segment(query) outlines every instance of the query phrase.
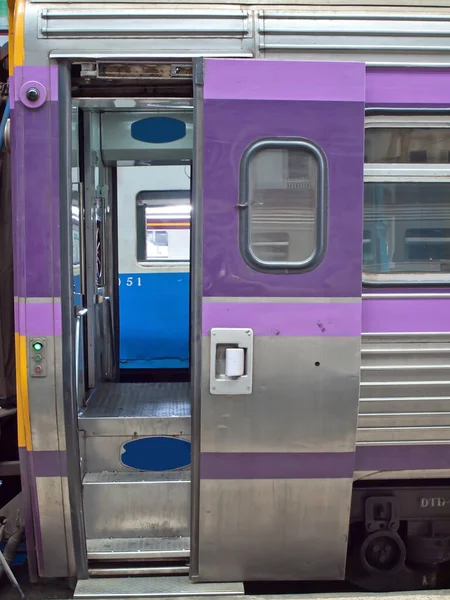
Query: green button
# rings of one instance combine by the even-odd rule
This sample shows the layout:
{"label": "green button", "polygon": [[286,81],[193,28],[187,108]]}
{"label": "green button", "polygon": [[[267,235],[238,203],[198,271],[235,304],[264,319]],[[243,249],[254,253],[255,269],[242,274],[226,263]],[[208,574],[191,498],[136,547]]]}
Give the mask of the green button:
{"label": "green button", "polygon": [[43,344],[39,342],[35,342],[33,345],[33,349],[36,351],[38,351],[42,350],[43,346]]}
{"label": "green button", "polygon": [[34,358],[36,362],[40,362],[42,360],[42,356],[40,354],[36,354]]}

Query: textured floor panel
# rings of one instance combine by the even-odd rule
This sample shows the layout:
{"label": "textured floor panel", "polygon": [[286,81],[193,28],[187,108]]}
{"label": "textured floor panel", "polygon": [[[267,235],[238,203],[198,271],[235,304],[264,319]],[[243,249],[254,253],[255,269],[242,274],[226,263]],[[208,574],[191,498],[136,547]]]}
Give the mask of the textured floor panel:
{"label": "textured floor panel", "polygon": [[87,407],[82,414],[82,419],[115,418],[126,417],[145,418],[190,417],[190,403],[189,399],[190,389],[190,383],[109,383],[101,384],[91,398]]}
{"label": "textured floor panel", "polygon": [[187,576],[170,576],[168,577],[151,577],[91,579],[78,582],[73,598],[88,599],[128,598],[175,597],[190,597],[244,595],[243,583],[192,583]]}

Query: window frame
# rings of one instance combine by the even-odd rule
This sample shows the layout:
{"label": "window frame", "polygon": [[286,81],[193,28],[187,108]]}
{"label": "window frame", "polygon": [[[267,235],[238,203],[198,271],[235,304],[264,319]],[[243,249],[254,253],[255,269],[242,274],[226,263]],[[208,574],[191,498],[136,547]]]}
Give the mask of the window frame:
{"label": "window frame", "polygon": [[[146,199],[142,199],[142,195],[155,196],[155,206],[164,206],[164,200],[175,200],[178,196],[182,197],[186,194],[189,201],[189,205],[192,209],[192,198],[191,191],[186,189],[178,190],[174,188],[169,190],[141,190],[135,194],[135,199],[136,215],[135,219],[136,237],[135,258],[138,265],[143,268],[147,269],[163,267],[170,268],[176,267],[185,268],[190,266],[191,258],[187,259],[172,259],[167,258],[157,259],[140,260],[140,252],[146,245],[146,233],[145,202],[151,201],[151,198]],[[138,208],[144,205],[145,238],[139,233],[140,219]],[[192,210],[187,217],[189,220],[189,236],[191,236],[192,220]],[[177,204],[175,201],[173,205]]]}
{"label": "window frame", "polygon": [[[239,242],[241,255],[246,263],[255,271],[271,274],[290,274],[306,272],[313,270],[322,262],[326,251],[327,235],[328,197],[328,166],[325,154],[319,146],[310,140],[296,137],[272,137],[258,139],[250,144],[241,157],[239,177],[239,202],[237,206],[239,210]],[[251,249],[251,205],[249,200],[251,196],[250,179],[250,168],[253,157],[264,150],[289,150],[292,149],[306,151],[315,158],[317,166],[317,199],[315,215],[316,245],[310,257],[302,261],[296,262],[267,261],[259,259]]]}
{"label": "window frame", "polygon": [[[366,183],[450,183],[450,164],[436,163],[364,163],[364,188]],[[366,109],[365,130],[372,128],[384,129],[389,128],[419,128],[450,129],[450,109],[387,109],[373,108]],[[365,271],[363,263],[362,276],[362,282],[365,287],[438,286],[448,286],[450,282],[450,273],[372,273]],[[364,201],[363,196],[363,212],[365,218]]]}

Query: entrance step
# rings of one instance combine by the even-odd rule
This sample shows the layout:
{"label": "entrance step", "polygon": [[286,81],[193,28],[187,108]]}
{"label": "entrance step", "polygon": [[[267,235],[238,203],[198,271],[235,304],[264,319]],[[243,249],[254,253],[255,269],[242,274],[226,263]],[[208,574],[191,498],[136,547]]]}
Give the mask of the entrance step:
{"label": "entrance step", "polygon": [[104,539],[87,539],[87,552],[89,560],[110,561],[162,560],[168,560],[185,558],[189,558],[190,550],[190,541],[189,537],[178,537],[174,538],[126,538]]}
{"label": "entrance step", "polygon": [[185,537],[189,536],[190,504],[190,470],[160,473],[130,472],[120,472],[86,473],[83,482],[83,493],[86,536],[91,540],[110,538],[138,538]]}
{"label": "entrance step", "polygon": [[182,597],[186,596],[195,597],[214,597],[218,599],[222,596],[244,596],[244,587],[242,583],[192,583],[187,576],[167,576],[165,577],[106,578],[82,580],[78,582],[73,598],[87,600],[102,599],[155,598]]}
{"label": "entrance step", "polygon": [[[160,436],[171,437],[189,442],[191,426],[190,419],[190,383],[102,383],[91,397],[87,406],[79,416],[80,444],[85,472],[126,471],[127,467],[122,462],[123,445],[140,438]],[[140,455],[147,455],[149,450],[144,450]],[[183,455],[182,444],[179,444],[181,454]]]}

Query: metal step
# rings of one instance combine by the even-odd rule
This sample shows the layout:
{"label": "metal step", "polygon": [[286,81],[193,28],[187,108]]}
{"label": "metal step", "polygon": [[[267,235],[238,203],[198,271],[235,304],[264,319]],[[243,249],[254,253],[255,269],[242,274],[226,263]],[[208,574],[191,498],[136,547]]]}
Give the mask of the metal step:
{"label": "metal step", "polygon": [[170,576],[168,577],[106,578],[85,580],[79,581],[74,594],[74,598],[85,599],[105,599],[114,598],[118,599],[137,598],[160,598],[189,596],[190,597],[213,596],[217,598],[223,596],[244,596],[244,587],[242,583],[192,583],[187,576]]}
{"label": "metal step", "polygon": [[189,536],[190,510],[190,471],[165,473],[126,472],[114,473],[86,473],[83,482],[83,493],[86,534],[88,539],[95,540],[110,538],[169,538]]}
{"label": "metal step", "polygon": [[87,539],[87,551],[89,560],[95,560],[108,561],[113,560],[117,561],[144,560],[167,560],[179,558],[188,558],[190,553],[190,541],[189,537],[176,537],[172,538],[139,538]]}
{"label": "metal step", "polygon": [[127,471],[121,462],[121,453],[123,444],[139,437],[158,436],[172,436],[189,441],[191,432],[190,405],[189,397],[190,389],[188,383],[105,383],[100,386],[91,397],[87,406],[79,416],[80,446],[85,471],[91,472],[112,471]]}

